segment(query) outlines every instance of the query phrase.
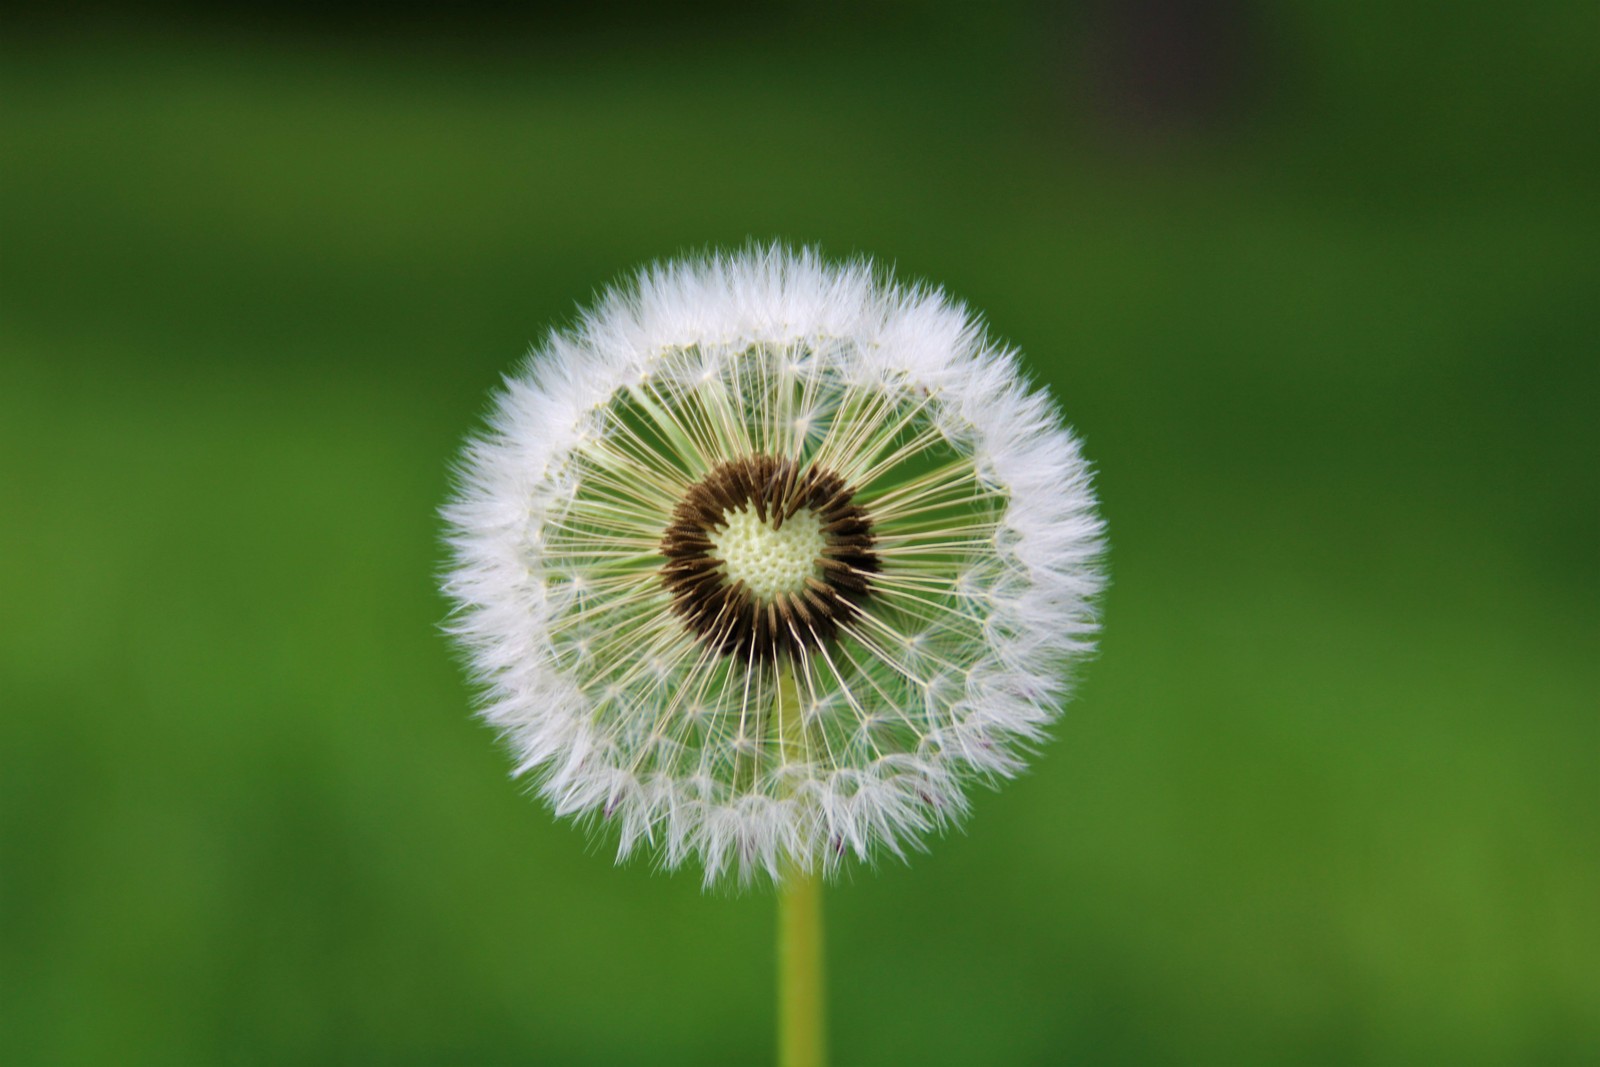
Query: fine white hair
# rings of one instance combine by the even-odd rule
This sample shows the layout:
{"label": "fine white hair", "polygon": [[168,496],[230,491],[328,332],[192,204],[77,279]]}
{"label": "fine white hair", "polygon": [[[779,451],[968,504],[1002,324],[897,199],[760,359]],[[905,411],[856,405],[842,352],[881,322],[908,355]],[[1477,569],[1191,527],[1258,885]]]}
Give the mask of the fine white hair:
{"label": "fine white hair", "polygon": [[[1087,464],[1049,397],[1025,381],[1016,352],[993,341],[975,315],[936,288],[898,284],[867,261],[832,264],[812,251],[770,246],[654,264],[604,294],[570,329],[553,331],[498,391],[487,427],[464,447],[454,497],[444,508],[452,561],[444,586],[455,607],[450,623],[484,692],[481,712],[555,811],[614,827],[621,859],[642,844],[666,867],[697,859],[707,883],[798,869],[834,873],[843,857],[903,852],[966,814],[966,786],[1016,774],[1069,693],[1073,664],[1092,651],[1104,542]],[[742,443],[850,475],[877,527],[883,567],[859,616],[846,619],[839,645],[822,643],[783,668],[709,652],[671,611],[650,537],[660,538],[673,492]],[[797,704],[803,750],[779,740],[758,709],[786,699]],[[898,469],[914,470],[910,489],[893,487]],[[681,438],[685,455],[655,456]]]}

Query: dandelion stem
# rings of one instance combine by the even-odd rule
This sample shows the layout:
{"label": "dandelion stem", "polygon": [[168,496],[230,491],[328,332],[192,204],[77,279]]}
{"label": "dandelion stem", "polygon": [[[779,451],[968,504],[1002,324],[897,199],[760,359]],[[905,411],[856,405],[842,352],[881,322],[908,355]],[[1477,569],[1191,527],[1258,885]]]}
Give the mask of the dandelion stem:
{"label": "dandelion stem", "polygon": [[[799,860],[791,860],[778,894],[777,990],[778,994],[778,1067],[824,1067],[826,1062],[825,989],[822,896],[822,882],[818,868],[806,869]],[[784,760],[804,759],[804,732],[799,693],[792,668],[786,665],[779,670],[777,716]]]}
{"label": "dandelion stem", "polygon": [[821,878],[815,873],[794,871],[780,889],[779,904],[778,986],[779,994],[779,1062],[780,1067],[822,1067],[826,1062]]}

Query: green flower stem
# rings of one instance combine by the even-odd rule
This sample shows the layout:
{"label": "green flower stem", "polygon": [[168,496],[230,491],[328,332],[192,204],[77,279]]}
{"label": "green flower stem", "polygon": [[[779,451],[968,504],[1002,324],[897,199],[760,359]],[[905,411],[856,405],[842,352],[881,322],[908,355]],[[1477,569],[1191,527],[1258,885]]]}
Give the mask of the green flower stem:
{"label": "green flower stem", "polygon": [[[819,870],[805,870],[793,862],[778,891],[778,1067],[825,1067],[826,1057],[824,945],[823,936],[822,883]],[[798,688],[791,669],[780,670],[777,703],[781,747],[785,761],[801,758],[804,742]]]}
{"label": "green flower stem", "polygon": [[825,1034],[822,892],[821,880],[816,874],[795,872],[784,882],[779,895],[778,993],[779,1067],[822,1067],[826,1063]]}

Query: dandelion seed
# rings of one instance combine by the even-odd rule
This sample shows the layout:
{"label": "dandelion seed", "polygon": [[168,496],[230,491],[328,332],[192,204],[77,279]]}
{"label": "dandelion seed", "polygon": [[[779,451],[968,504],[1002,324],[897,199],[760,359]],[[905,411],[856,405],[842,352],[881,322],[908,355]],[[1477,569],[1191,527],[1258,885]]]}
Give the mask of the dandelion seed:
{"label": "dandelion seed", "polygon": [[1066,697],[1072,662],[1091,650],[1103,536],[1084,459],[1047,398],[1021,380],[1015,354],[988,341],[974,317],[939,292],[884,281],[868,264],[829,266],[813,254],[776,248],[655,266],[606,296],[571,331],[555,333],[498,395],[490,429],[465,449],[457,498],[446,509],[455,561],[445,587],[458,607],[452,623],[486,691],[484,712],[559,814],[598,816],[620,828],[619,858],[644,843],[668,866],[698,858],[707,883],[786,868],[832,873],[847,856],[900,853],[965,814],[967,785],[1015,773]]}

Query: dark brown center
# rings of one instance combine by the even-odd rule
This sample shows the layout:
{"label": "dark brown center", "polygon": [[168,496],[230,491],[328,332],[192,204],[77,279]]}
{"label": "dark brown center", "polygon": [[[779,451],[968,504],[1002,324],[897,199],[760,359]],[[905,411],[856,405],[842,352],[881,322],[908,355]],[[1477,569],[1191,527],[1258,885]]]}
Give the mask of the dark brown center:
{"label": "dark brown center", "polygon": [[[781,655],[794,656],[831,640],[841,624],[857,616],[872,592],[871,576],[880,569],[869,515],[854,500],[854,489],[836,474],[813,466],[803,470],[794,460],[759,454],[719,465],[689,489],[676,507],[661,542],[663,584],[671,596],[671,607],[689,629],[720,654],[773,661]],[[796,588],[758,597],[743,581],[729,575],[725,560],[718,555],[714,537],[727,528],[731,514],[753,511],[758,520],[777,532],[803,509],[811,511],[820,530],[822,546],[813,571]]]}

